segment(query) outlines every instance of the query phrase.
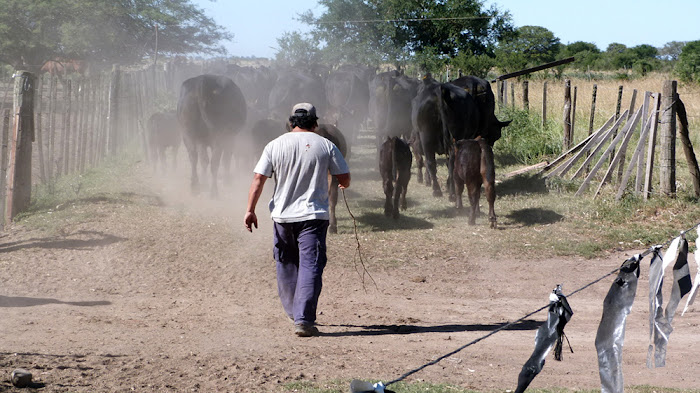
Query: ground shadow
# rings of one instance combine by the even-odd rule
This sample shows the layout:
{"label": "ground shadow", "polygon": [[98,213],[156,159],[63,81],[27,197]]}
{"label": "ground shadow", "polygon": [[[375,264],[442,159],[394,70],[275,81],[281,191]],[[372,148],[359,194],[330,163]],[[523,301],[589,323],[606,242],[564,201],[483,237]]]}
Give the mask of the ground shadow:
{"label": "ground shadow", "polygon": [[530,226],[538,224],[552,224],[560,221],[565,217],[551,210],[536,208],[527,208],[513,211],[506,216],[509,220],[513,221],[515,225],[519,224],[523,226]]}
{"label": "ground shadow", "polygon": [[497,195],[501,196],[525,194],[546,194],[549,192],[546,186],[545,179],[537,174],[521,174],[523,175],[518,175],[502,180],[496,187]]}
{"label": "ground shadow", "polygon": [[[80,231],[67,236],[59,237],[58,236],[45,238],[32,238],[24,241],[5,243],[0,243],[0,253],[16,251],[22,249],[36,248],[57,249],[86,250],[90,250],[99,247],[103,247],[115,243],[127,240],[127,238],[116,236],[95,231]],[[74,236],[75,235],[81,235],[91,238],[85,239],[69,239],[68,236]]]}
{"label": "ground shadow", "polygon": [[111,302],[107,301],[62,301],[57,299],[47,298],[16,297],[4,296],[0,295],[0,308],[23,307],[30,307],[49,304],[63,304],[82,307],[101,306],[111,305]]}
{"label": "ground shadow", "polygon": [[358,217],[356,217],[357,221],[372,228],[372,231],[389,231],[396,230],[419,229],[429,229],[434,227],[434,224],[426,220],[409,216],[402,212],[397,220],[379,213],[365,213]]}
{"label": "ground shadow", "polygon": [[[470,332],[478,331],[491,332],[497,329],[502,329],[507,323],[497,323],[493,324],[457,324],[428,326],[406,325],[371,325],[367,326],[355,325],[326,325],[324,326],[346,328],[348,331],[331,333],[320,333],[321,336],[337,337],[350,336],[362,336],[397,335],[424,333],[447,333]],[[529,320],[524,320],[502,330],[526,331],[538,329],[543,321]]]}

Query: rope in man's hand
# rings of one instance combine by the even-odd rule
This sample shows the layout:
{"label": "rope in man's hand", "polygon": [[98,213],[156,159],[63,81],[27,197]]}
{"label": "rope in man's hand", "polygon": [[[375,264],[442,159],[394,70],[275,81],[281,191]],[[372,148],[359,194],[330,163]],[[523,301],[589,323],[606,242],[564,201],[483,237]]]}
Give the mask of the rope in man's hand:
{"label": "rope in man's hand", "polygon": [[[355,238],[357,245],[356,252],[353,258],[354,267],[356,271],[360,277],[363,288],[366,293],[365,280],[365,274],[371,279],[376,289],[378,289],[376,282],[371,275],[367,269],[362,255],[361,246],[359,239],[358,231],[357,222],[349,207],[345,193],[344,188],[341,188],[342,193],[344,202],[346,206],[347,210],[353,221],[354,230]],[[363,270],[362,272],[359,271],[356,262],[356,257],[359,256],[359,260]]]}

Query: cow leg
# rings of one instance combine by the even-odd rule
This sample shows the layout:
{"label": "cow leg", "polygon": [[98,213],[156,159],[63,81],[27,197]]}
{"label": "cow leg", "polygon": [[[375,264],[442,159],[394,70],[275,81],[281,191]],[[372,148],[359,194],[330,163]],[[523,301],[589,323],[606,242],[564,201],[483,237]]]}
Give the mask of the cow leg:
{"label": "cow leg", "polygon": [[490,147],[482,144],[481,163],[481,173],[485,191],[485,195],[489,205],[489,214],[490,228],[497,229],[497,219],[494,207],[496,195],[495,188],[495,171],[493,153]]}
{"label": "cow leg", "polygon": [[337,233],[337,226],[336,209],[338,198],[338,188],[339,184],[336,178],[333,175],[329,191],[329,216],[330,214],[329,223],[329,227],[328,229],[330,233]]}
{"label": "cow leg", "polygon": [[[423,169],[425,166],[422,154],[421,142],[419,133],[414,132],[409,142],[412,149],[412,153],[416,161],[418,182],[423,184]],[[430,183],[429,177],[426,183],[429,187]]]}
{"label": "cow leg", "polygon": [[453,179],[455,177],[453,173],[455,164],[455,155],[451,150],[447,158],[448,172],[448,176],[446,186],[450,201],[455,201],[455,184]]}
{"label": "cow leg", "polygon": [[199,152],[197,146],[187,146],[187,148],[191,166],[191,192],[195,195],[199,193],[199,187],[198,170],[197,166],[198,162],[198,154]]}
{"label": "cow leg", "polygon": [[427,186],[432,181],[433,195],[435,197],[442,197],[442,193],[437,178],[437,173],[435,154],[434,152],[430,152],[425,154],[425,164],[427,173],[426,178],[430,178],[430,182],[426,181]]}
{"label": "cow leg", "polygon": [[471,211],[469,221],[469,225],[475,225],[476,217],[478,213],[479,201],[480,197],[481,185],[479,182],[474,182],[471,178],[467,185],[470,202]]}
{"label": "cow leg", "polygon": [[455,201],[456,207],[460,211],[463,207],[462,196],[464,189],[464,185],[465,185],[461,178],[458,176],[454,176]]}
{"label": "cow leg", "polygon": [[397,179],[393,192],[393,197],[392,216],[395,220],[399,218],[399,208],[401,195],[405,193],[405,190],[400,182]]}
{"label": "cow leg", "polygon": [[233,180],[231,176],[231,164],[233,153],[232,149],[229,147],[224,150],[222,154],[222,164],[224,171],[224,177],[223,181],[224,185],[229,186],[233,184]]}
{"label": "cow leg", "polygon": [[211,166],[211,198],[218,198],[218,172],[221,161],[223,150],[219,147],[214,147],[212,150],[212,155],[210,164]]}
{"label": "cow leg", "polygon": [[384,215],[388,217],[390,216],[393,209],[392,200],[394,190],[393,181],[388,175],[383,181],[383,188],[385,196]]}
{"label": "cow leg", "polygon": [[207,178],[207,171],[210,165],[209,152],[207,147],[199,144],[198,150],[200,166],[200,170],[202,171],[202,176],[205,183]]}
{"label": "cow leg", "polygon": [[399,183],[401,187],[401,191],[400,206],[402,210],[406,210],[407,208],[406,196],[407,192],[408,178],[407,176],[399,176],[399,180],[396,182]]}

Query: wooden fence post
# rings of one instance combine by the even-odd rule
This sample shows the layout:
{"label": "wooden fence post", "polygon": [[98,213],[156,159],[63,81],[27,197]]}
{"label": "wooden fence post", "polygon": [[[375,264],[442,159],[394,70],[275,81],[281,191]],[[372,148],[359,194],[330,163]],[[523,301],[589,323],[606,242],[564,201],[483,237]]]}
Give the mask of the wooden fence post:
{"label": "wooden fence post", "polygon": [[35,79],[34,75],[27,71],[17,71],[15,75],[12,134],[9,141],[9,157],[7,181],[5,221],[8,225],[15,216],[29,206],[31,195],[31,171],[32,143],[34,139],[34,97]]}
{"label": "wooden fence post", "polygon": [[571,146],[572,141],[571,120],[571,81],[567,79],[564,86],[564,97],[563,120],[563,151],[568,150]]}
{"label": "wooden fence post", "polygon": [[529,111],[529,83],[528,81],[524,81],[522,82],[523,96],[523,108],[525,111]]}
{"label": "wooden fence post", "polygon": [[512,81],[510,84],[511,108],[515,108],[515,99],[514,88],[514,84]]}
{"label": "wooden fence post", "polygon": [[576,114],[577,94],[577,86],[574,86],[572,103],[572,107],[571,124],[572,141],[573,143],[573,138],[575,134],[575,124]]}
{"label": "wooden fence post", "polygon": [[70,158],[70,149],[71,125],[72,103],[72,79],[66,79],[64,87],[63,97],[65,104],[63,124],[64,128],[64,134],[62,139],[63,153],[63,174],[65,175],[69,172]]}
{"label": "wooden fence post", "polygon": [[38,150],[39,168],[39,177],[45,184],[47,181],[45,166],[45,161],[42,130],[42,116],[43,118],[42,105],[43,79],[42,77],[37,77],[37,86],[35,99],[36,103],[35,113],[36,119],[35,130]]}
{"label": "wooden fence post", "polygon": [[589,129],[588,133],[589,135],[592,133],[594,126],[594,121],[596,105],[597,88],[597,84],[593,84],[592,99],[591,110],[590,114]]}
{"label": "wooden fence post", "polygon": [[652,113],[647,154],[647,162],[645,172],[645,179],[643,191],[643,197],[645,201],[650,197],[653,172],[656,141],[659,111],[661,98],[659,93],[655,93],[654,95],[653,105],[651,109]]}
{"label": "wooden fence post", "polygon": [[503,81],[499,79],[497,82],[496,88],[497,90],[497,97],[499,108],[502,107],[503,103],[503,91],[502,87],[504,82]]}
{"label": "wooden fence post", "polygon": [[[624,166],[626,159],[626,151],[620,151],[620,164],[618,168],[617,180],[619,184],[622,180],[624,172]],[[630,100],[630,105],[627,118],[627,121],[629,121],[636,105],[636,100],[637,90],[633,88],[632,96]]]}
{"label": "wooden fence post", "polygon": [[6,201],[7,193],[6,194],[7,186],[6,182],[7,174],[7,168],[9,159],[8,157],[9,151],[8,151],[10,128],[10,109],[8,108],[2,110],[2,127],[0,137],[1,135],[0,158],[0,218],[0,229],[3,229],[5,224]]}
{"label": "wooden fence post", "polygon": [[[644,154],[640,152],[640,155],[637,161],[637,169],[634,189],[636,194],[641,193],[643,188],[643,176],[644,178],[643,170]],[[647,125],[649,109],[650,105],[651,93],[647,91],[644,95],[642,112],[643,114],[642,130],[646,129]]]}
{"label": "wooden fence post", "polygon": [[118,147],[117,144],[117,135],[119,124],[119,99],[118,95],[120,92],[119,83],[120,85],[120,74],[119,65],[114,64],[113,67],[111,77],[109,92],[109,107],[108,111],[109,125],[108,137],[109,151],[110,155],[116,155]]}
{"label": "wooden fence post", "polygon": [[676,190],[675,155],[676,133],[676,109],[675,102],[677,86],[677,81],[666,80],[663,85],[660,109],[661,113],[660,122],[661,126],[660,135],[660,146],[661,150],[660,155],[660,192],[668,196],[675,196]]}
{"label": "wooden fence post", "polygon": [[542,124],[543,128],[546,124],[547,116],[547,82],[546,80],[543,84],[543,93],[542,114]]}
{"label": "wooden fence post", "polygon": [[697,162],[689,135],[688,122],[685,106],[684,104],[678,96],[676,96],[676,101],[675,105],[677,110],[677,114],[680,125],[679,134],[683,147],[684,152],[693,184],[694,192],[695,197],[700,197],[700,169]]}

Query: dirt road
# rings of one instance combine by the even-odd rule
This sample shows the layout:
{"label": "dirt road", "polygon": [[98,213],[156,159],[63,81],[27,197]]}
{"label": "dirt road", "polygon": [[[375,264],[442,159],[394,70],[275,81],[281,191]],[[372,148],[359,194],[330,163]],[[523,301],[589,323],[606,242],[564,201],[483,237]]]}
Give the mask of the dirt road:
{"label": "dirt road", "polygon": [[[388,382],[547,304],[548,294],[559,283],[567,294],[619,267],[632,252],[617,252],[592,261],[578,258],[490,258],[465,249],[445,249],[403,260],[392,260],[392,251],[423,240],[425,230],[411,230],[378,239],[360,237],[371,279],[358,273],[363,271],[354,256],[357,244],[352,233],[329,236],[329,258],[319,310],[320,337],[297,338],[278,301],[271,250],[271,224],[263,218],[260,229],[249,235],[241,225],[248,184],[244,177],[218,201],[188,195],[184,176],[166,182],[141,166],[121,193],[75,201],[32,219],[47,221],[43,228],[16,223],[0,235],[0,311],[0,390],[12,391],[8,375],[19,366],[31,370],[40,392],[203,392],[284,391],[285,383],[300,382],[348,387],[351,378]],[[515,389],[519,371],[533,350],[535,331],[547,314],[542,312],[413,374],[405,380],[452,384],[481,391]],[[648,340],[648,261],[644,261],[636,302],[628,320],[624,353],[625,384],[697,389],[700,385],[700,342],[697,338],[700,310],[697,306],[675,319],[665,368],[645,368]],[[562,363],[550,357],[531,387],[600,388],[594,341],[604,298],[612,282],[612,276],[568,299],[575,313],[566,330],[574,353],[565,352]],[[56,222],[51,216],[68,211],[71,219]],[[474,230],[486,236],[492,234],[485,225]],[[267,214],[262,203],[259,216]]]}

